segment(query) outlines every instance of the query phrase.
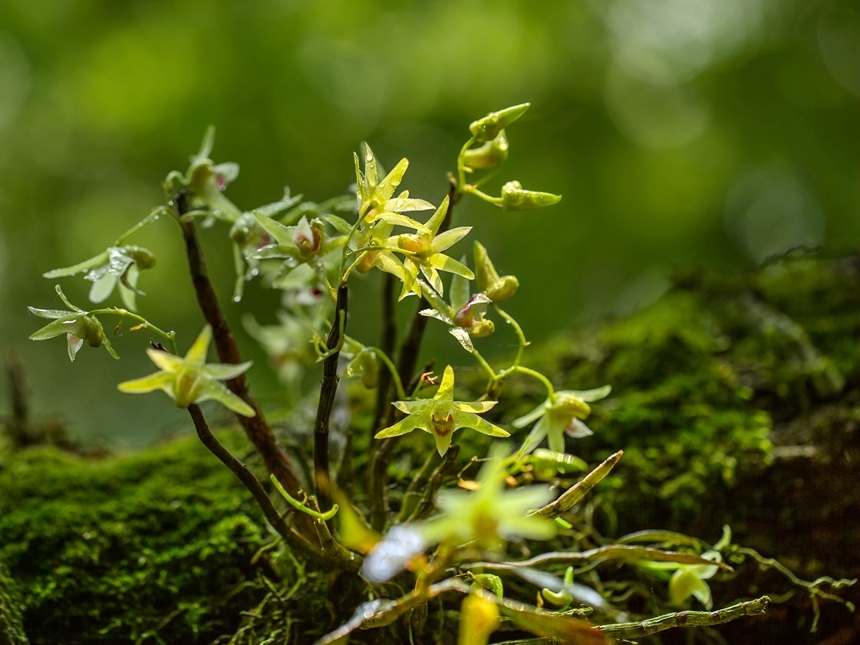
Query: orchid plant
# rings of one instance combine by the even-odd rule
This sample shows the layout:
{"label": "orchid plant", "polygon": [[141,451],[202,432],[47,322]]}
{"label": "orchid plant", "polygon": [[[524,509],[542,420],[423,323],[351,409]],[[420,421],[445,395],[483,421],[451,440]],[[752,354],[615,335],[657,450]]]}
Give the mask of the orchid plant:
{"label": "orchid plant", "polygon": [[[51,279],[80,275],[93,282],[89,300],[101,304],[117,290],[125,307],[79,308],[55,288],[66,309],[29,309],[50,322],[29,337],[35,341],[65,336],[72,361],[85,342],[117,357],[100,319],[113,315],[134,323],[130,330],[150,332],[148,356],[160,371],[118,385],[124,393],[165,392],[179,407],[188,409],[200,439],[249,489],[287,549],[326,571],[334,567],[363,576],[370,604],[355,603],[355,615],[317,643],[340,643],[359,630],[386,625],[446,592],[463,593],[461,645],[485,644],[504,618],[540,637],[575,643],[609,643],[611,628],[594,626],[568,612],[543,608],[544,600],[563,608],[575,603],[589,607],[595,623],[616,623],[626,617],[595,589],[573,581],[572,561],[592,568],[602,561],[620,558],[654,572],[675,571],[669,597],[676,606],[694,596],[710,608],[711,592],[703,580],[730,569],[716,554],[728,546],[686,542],[682,550],[670,550],[662,533],[649,546],[617,551],[598,548],[574,553],[576,504],[613,468],[620,451],[575,482],[569,478],[589,467],[569,450],[592,432],[584,423],[594,403],[610,395],[610,386],[558,390],[549,377],[524,363],[528,339],[513,315],[500,306],[514,297],[521,283],[514,275],[500,275],[484,245],[474,240],[472,263],[451,255],[473,228],[453,225],[462,200],[469,196],[509,212],[557,205],[560,195],[523,188],[518,180],[506,181],[495,195],[486,188],[509,155],[508,130],[530,107],[523,104],[491,113],[471,124],[446,192],[436,204],[401,191],[409,161],[401,158],[387,174],[369,145],[355,158],[355,193],[316,204],[286,190],[283,199],[247,211],[235,205],[224,192],[239,175],[238,164],[212,162],[212,129],[185,172],[172,171],[164,181],[164,202],[94,258],[44,274]],[[197,225],[222,227],[232,247],[235,270],[234,303],[241,301],[245,282],[256,280],[282,293],[279,324],[263,326],[247,318],[247,327],[269,353],[285,384],[295,388],[310,361],[322,362],[323,372],[313,427],[312,468],[297,468],[253,397],[244,376],[248,370],[209,277]],[[159,220],[174,221],[184,239],[190,276],[205,324],[184,357],[179,357],[174,333],[163,331],[136,312],[140,271],[155,268],[154,253],[129,243],[137,232]],[[272,498],[248,469],[213,437],[199,404],[209,399],[231,410],[258,451],[279,495]],[[421,344],[430,318],[442,323],[484,380],[482,391],[474,378],[465,378],[472,395],[457,398],[454,377],[462,368],[446,364],[440,375],[417,367]],[[383,280],[382,341],[379,347],[348,335],[350,283],[376,270]],[[356,377],[354,398],[375,398],[375,414],[362,425],[348,428],[345,454],[336,470],[329,461],[330,424],[341,377]],[[495,414],[509,378],[533,379],[545,392],[530,413],[511,419]],[[504,327],[514,333],[516,350],[508,362],[495,367],[478,348]],[[394,455],[427,455],[404,492],[391,496]],[[411,322],[396,343],[395,306],[416,301]],[[531,556],[534,541],[566,540],[564,549]],[[512,576],[532,586],[534,605],[524,601],[521,581],[506,591],[502,581]],[[434,447],[407,436],[417,430],[432,436]],[[476,461],[484,464],[474,482],[465,475]],[[476,430],[461,447],[456,430]],[[221,362],[206,362],[213,342]],[[410,590],[399,599],[395,592],[404,586]],[[519,446],[497,441],[511,436]],[[312,471],[312,482],[297,474]]]}

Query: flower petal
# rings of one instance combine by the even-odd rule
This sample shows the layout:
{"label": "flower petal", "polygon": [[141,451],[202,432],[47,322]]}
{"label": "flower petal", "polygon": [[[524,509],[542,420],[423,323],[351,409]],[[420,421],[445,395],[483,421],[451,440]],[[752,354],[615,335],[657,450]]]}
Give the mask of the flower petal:
{"label": "flower petal", "polygon": [[228,380],[236,377],[248,370],[252,365],[252,361],[248,361],[240,364],[208,364],[203,367],[202,372],[205,377],[220,380]]}
{"label": "flower petal", "polygon": [[146,352],[152,362],[163,371],[169,374],[176,374],[181,370],[185,363],[184,359],[164,351],[152,348],[148,348]]}
{"label": "flower petal", "polygon": [[542,403],[530,412],[512,421],[511,425],[516,429],[520,429],[530,424],[538,419],[546,413],[547,409],[545,403]]}
{"label": "flower petal", "polygon": [[236,413],[248,417],[252,417],[256,414],[253,408],[247,403],[235,394],[227,389],[224,385],[217,381],[201,379],[198,383],[198,395],[194,402],[201,402],[207,400],[215,400]]}
{"label": "flower petal", "polygon": [[501,428],[473,414],[467,413],[459,413],[455,412],[454,417],[456,422],[459,415],[468,415],[468,423],[464,418],[463,421],[457,424],[461,427],[471,428],[486,435],[498,437],[507,437],[511,435],[508,432]]}
{"label": "flower petal", "polygon": [[126,393],[145,393],[160,389],[172,396],[174,377],[171,373],[157,372],[148,376],[123,382],[118,385],[119,390]]}
{"label": "flower petal", "polygon": [[204,327],[194,343],[184,357],[184,361],[187,366],[202,366],[205,362],[208,351],[208,348],[212,338],[212,328],[207,323]]}
{"label": "flower petal", "polygon": [[442,380],[438,389],[433,398],[437,401],[442,401],[444,400],[453,401],[454,373],[453,368],[449,365],[447,365],[443,373]]}
{"label": "flower petal", "polygon": [[429,257],[428,263],[434,268],[456,274],[464,277],[470,280],[475,278],[474,273],[466,266],[450,257],[440,253],[437,253]]}
{"label": "flower petal", "polygon": [[[376,433],[374,438],[378,439],[395,437],[406,434],[419,427],[427,432],[431,432],[429,429],[429,419],[424,418],[425,415],[411,415],[397,423]],[[424,425],[428,426],[426,429]]]}

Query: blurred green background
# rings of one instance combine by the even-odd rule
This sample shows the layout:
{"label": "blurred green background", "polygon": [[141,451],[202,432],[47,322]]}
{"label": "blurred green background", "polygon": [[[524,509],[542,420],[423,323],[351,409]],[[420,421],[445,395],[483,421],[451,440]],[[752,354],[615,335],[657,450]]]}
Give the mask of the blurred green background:
{"label": "blurred green background", "polygon": [[[116,392],[115,382],[152,371],[137,337],[116,339],[122,362],[86,347],[70,365],[61,339],[32,343],[26,337],[43,323],[26,313],[26,306],[61,306],[43,272],[93,256],[161,201],[161,178],[171,169],[184,170],[208,123],[218,127],[214,160],[239,162],[243,171],[228,193],[243,209],[276,200],[285,184],[315,201],[344,192],[353,181],[352,152],[365,139],[389,168],[403,155],[412,161],[403,187],[438,204],[469,123],[491,110],[530,100],[531,111],[508,131],[512,156],[492,188],[516,177],[528,188],[563,193],[562,204],[547,210],[509,214],[475,201],[464,202],[457,221],[473,225],[501,271],[518,275],[523,286],[510,307],[533,341],[584,320],[623,314],[660,296],[671,268],[696,264],[723,270],[739,270],[797,245],[822,245],[835,250],[860,246],[860,185],[857,172],[860,137],[860,12],[850,0],[464,0],[432,3],[401,0],[260,0],[256,2],[49,0],[4,0],[0,5],[0,282],[2,351],[18,351],[28,368],[36,414],[61,414],[78,435],[128,446],[144,444],[185,425],[185,417],[161,394],[135,398]],[[142,277],[141,311],[157,324],[179,330],[182,351],[200,330],[175,223],[161,220],[135,241],[157,252],[159,265]],[[238,320],[240,308],[227,302],[232,283],[229,247],[222,236],[204,235],[231,318]],[[247,350],[258,361],[251,378],[275,402],[279,393],[259,351]],[[247,304],[267,323],[277,298],[251,287]],[[89,282],[70,278],[61,282],[73,301],[85,306]],[[439,326],[437,345],[452,348],[460,365],[468,363]],[[370,311],[373,292],[360,288],[356,308]],[[352,330],[375,343],[374,319]],[[511,339],[502,337],[493,348],[504,352]]]}

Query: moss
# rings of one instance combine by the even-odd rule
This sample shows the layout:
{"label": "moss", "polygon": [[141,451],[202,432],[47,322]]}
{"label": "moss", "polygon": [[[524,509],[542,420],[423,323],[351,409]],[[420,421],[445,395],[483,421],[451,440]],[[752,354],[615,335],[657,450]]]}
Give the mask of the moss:
{"label": "moss", "polygon": [[[856,514],[860,488],[855,471],[860,455],[860,395],[854,386],[860,378],[860,264],[854,259],[792,258],[739,278],[696,272],[677,277],[675,287],[656,304],[623,320],[609,321],[541,343],[527,354],[529,363],[548,373],[560,388],[589,388],[611,383],[613,395],[595,405],[589,423],[596,435],[570,442],[567,449],[593,462],[623,447],[625,458],[597,490],[595,516],[608,536],[657,526],[715,539],[723,522],[730,522],[739,541],[781,558],[808,575],[850,575],[858,564]],[[276,585],[257,583],[251,558],[267,540],[265,523],[244,488],[195,440],[183,439],[134,455],[93,462],[47,448],[29,448],[5,460],[0,471],[0,560],[11,572],[17,599],[0,584],[0,601],[20,606],[24,628],[34,643],[134,642],[207,643],[222,634],[233,635],[233,643],[309,643],[349,615],[367,590],[335,572],[305,573],[302,563],[274,551],[260,561]],[[505,421],[528,411],[546,395],[534,381],[511,378],[494,413]],[[391,468],[392,481],[409,481],[429,448],[423,436],[405,437]],[[417,614],[413,634],[438,634],[456,627],[435,607],[424,625]],[[356,643],[401,641],[398,625],[355,635]],[[482,434],[460,433],[461,463],[484,444]],[[358,434],[354,445],[360,472],[365,436]],[[230,434],[222,438],[244,446],[242,438]]]}
{"label": "moss", "polygon": [[0,473],[0,560],[8,566],[21,589],[21,608],[25,627],[33,643],[163,642],[206,643],[238,623],[239,613],[260,598],[258,590],[236,588],[251,575],[250,559],[266,540],[261,518],[249,496],[222,465],[193,440],[180,440],[139,454],[92,463],[50,448],[34,448],[17,453]]}
{"label": "moss", "polygon": [[[531,354],[529,363],[546,368],[560,387],[586,388],[612,384],[612,398],[596,404],[588,422],[595,436],[569,442],[568,450],[594,461],[621,447],[626,453],[613,478],[601,485],[598,499],[612,525],[606,530],[625,532],[653,526],[695,531],[714,523],[711,503],[726,499],[742,479],[760,474],[773,462],[773,443],[785,443],[780,431],[785,424],[805,424],[823,405],[835,405],[849,416],[859,408],[851,385],[860,379],[860,264],[857,257],[832,259],[806,256],[784,259],[744,276],[725,276],[696,271],[676,276],[674,288],[657,303],[625,319],[607,322],[555,338]],[[543,393],[533,383],[516,381],[505,394],[524,401],[500,410],[500,414],[526,412]],[[719,530],[711,525],[708,535]]]}
{"label": "moss", "polygon": [[24,631],[20,609],[20,600],[17,595],[13,580],[9,577],[2,566],[0,566],[0,645],[26,645],[28,640]]}

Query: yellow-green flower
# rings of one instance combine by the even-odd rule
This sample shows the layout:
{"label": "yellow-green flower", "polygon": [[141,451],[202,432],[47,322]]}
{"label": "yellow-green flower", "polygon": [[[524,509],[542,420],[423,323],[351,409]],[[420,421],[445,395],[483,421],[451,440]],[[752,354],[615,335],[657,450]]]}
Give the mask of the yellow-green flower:
{"label": "yellow-green flower", "polygon": [[255,415],[253,408],[236,395],[231,392],[219,381],[234,378],[247,370],[252,362],[237,364],[205,364],[207,353],[212,336],[212,328],[206,325],[184,358],[154,349],[147,350],[147,355],[161,370],[149,376],[119,384],[120,391],[131,393],[145,393],[160,389],[173,399],[178,407],[185,408],[192,404],[208,400],[216,400],[238,414],[251,417]]}
{"label": "yellow-green flower", "polygon": [[428,544],[446,543],[458,545],[475,539],[482,548],[497,549],[513,536],[547,541],[556,535],[556,526],[550,519],[530,512],[535,509],[540,508],[553,498],[553,491],[547,486],[541,485],[521,487],[513,490],[505,490],[506,473],[501,450],[494,450],[478,476],[479,487],[477,491],[466,491],[455,489],[444,489],[437,494],[435,504],[442,513],[441,517],[416,525],[416,530]]}
{"label": "yellow-green flower", "polygon": [[426,230],[420,230],[413,234],[403,234],[390,238],[405,252],[403,261],[404,267],[410,276],[410,281],[404,284],[404,295],[411,292],[422,296],[418,281],[419,270],[435,290],[441,295],[443,294],[443,285],[438,271],[446,271],[463,277],[469,280],[474,279],[475,275],[467,266],[443,253],[470,232],[471,227],[458,227],[436,235],[448,211],[449,199],[446,195],[435,213],[426,224]]}
{"label": "yellow-green flower", "polygon": [[592,435],[592,432],[582,421],[590,414],[591,409],[588,403],[604,398],[610,391],[609,385],[596,389],[584,391],[558,391],[529,413],[514,420],[511,425],[516,428],[522,428],[535,421],[537,422],[525,442],[521,452],[526,453],[538,446],[543,439],[547,437],[550,450],[559,453],[564,453],[564,434],[576,438]]}
{"label": "yellow-green flower", "polygon": [[479,417],[478,414],[486,412],[496,405],[496,401],[461,402],[453,400],[454,374],[452,367],[446,366],[438,391],[433,398],[413,401],[396,401],[392,405],[409,416],[374,435],[376,439],[389,438],[409,433],[417,428],[433,435],[439,455],[444,455],[450,446],[453,433],[460,428],[471,428],[489,436],[506,437],[510,434],[497,426]]}

